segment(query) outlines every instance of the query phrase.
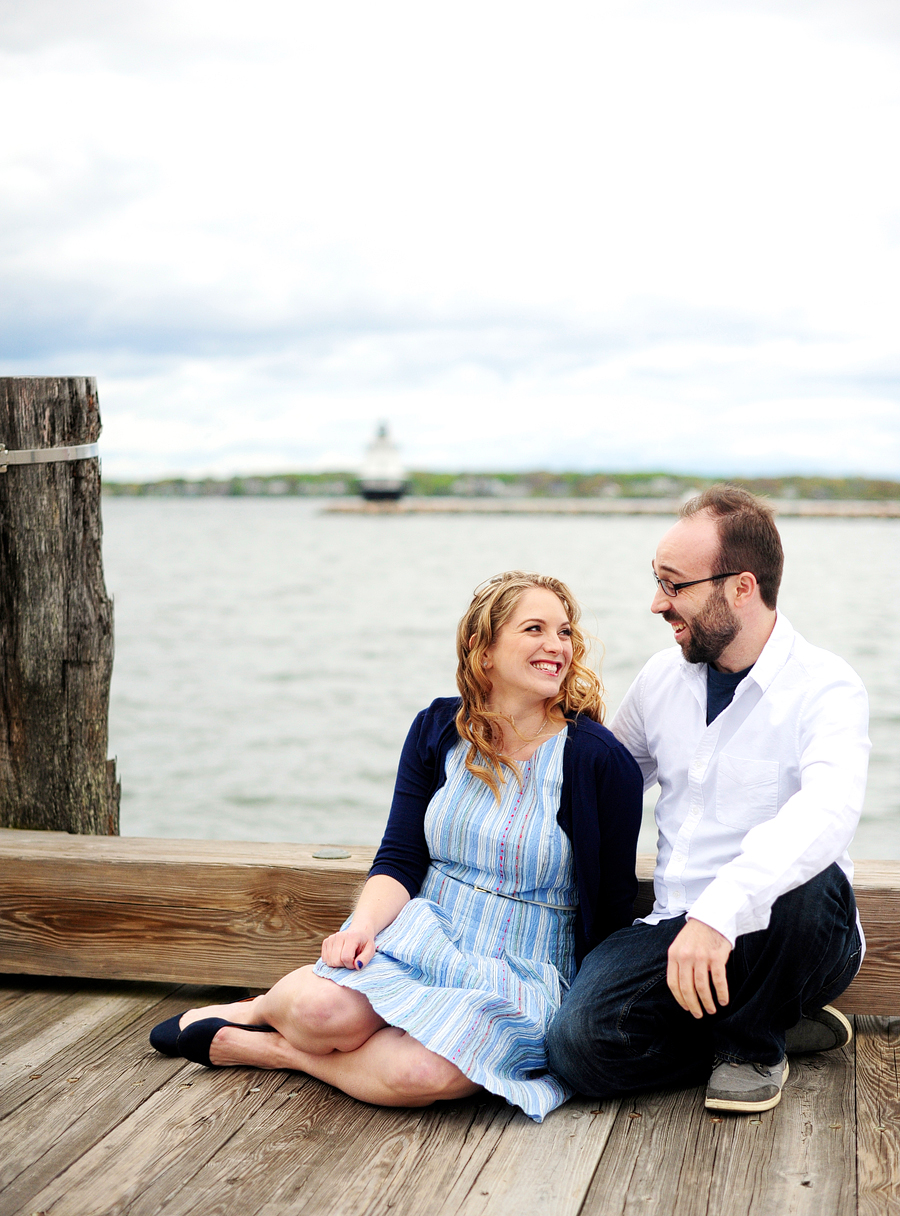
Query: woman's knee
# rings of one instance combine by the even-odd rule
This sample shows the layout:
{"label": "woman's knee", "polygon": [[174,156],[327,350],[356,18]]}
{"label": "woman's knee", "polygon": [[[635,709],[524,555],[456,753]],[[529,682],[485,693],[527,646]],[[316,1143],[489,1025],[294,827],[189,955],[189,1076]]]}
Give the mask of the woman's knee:
{"label": "woman's knee", "polygon": [[299,981],[282,994],[279,1021],[287,1024],[281,1030],[289,1039],[291,1029],[318,1040],[339,1041],[354,1036],[371,1022],[373,1015],[369,1002],[360,994],[344,988],[327,979],[310,972],[302,976]]}
{"label": "woman's knee", "polygon": [[416,1043],[416,1048],[404,1052],[398,1060],[394,1082],[398,1090],[412,1102],[425,1104],[430,1102],[462,1096],[478,1088],[454,1064]]}

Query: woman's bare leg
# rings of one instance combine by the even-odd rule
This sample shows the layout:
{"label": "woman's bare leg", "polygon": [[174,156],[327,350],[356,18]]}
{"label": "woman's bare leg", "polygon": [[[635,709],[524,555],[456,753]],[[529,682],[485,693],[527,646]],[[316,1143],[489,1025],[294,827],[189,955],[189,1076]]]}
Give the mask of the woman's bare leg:
{"label": "woman's bare leg", "polygon": [[364,994],[315,975],[312,965],[290,973],[277,982],[268,992],[250,1001],[243,1001],[188,1010],[179,1021],[180,1029],[197,1020],[215,1017],[240,1024],[273,1026],[294,1048],[315,1054],[325,1054],[335,1050],[345,1052],[356,1050],[373,1034],[388,1024],[374,1010]]}
{"label": "woman's bare leg", "polygon": [[387,1025],[361,993],[315,975],[312,967],[304,967],[284,977],[267,993],[253,1000],[190,1010],[181,1018],[181,1029],[194,1021],[215,1016],[238,1024],[274,1026],[278,1034],[251,1034],[230,1026],[219,1028],[210,1047],[210,1062],[215,1065],[245,1065],[258,1068],[302,1071],[333,1085],[359,1100],[387,1106],[424,1106],[438,1100],[466,1096],[481,1089],[446,1059],[428,1050],[402,1030]]}
{"label": "woman's bare leg", "polygon": [[469,1096],[481,1089],[450,1062],[432,1052],[399,1028],[385,1026],[374,1033],[359,1047],[351,1051],[336,1050],[326,1054],[317,1054],[295,1048],[280,1034],[250,1034],[234,1027],[223,1027],[217,1033],[210,1048],[210,1062],[216,1065],[245,1065],[260,1068],[302,1071],[328,1083],[359,1100],[379,1105],[416,1107],[429,1105],[435,1101]]}

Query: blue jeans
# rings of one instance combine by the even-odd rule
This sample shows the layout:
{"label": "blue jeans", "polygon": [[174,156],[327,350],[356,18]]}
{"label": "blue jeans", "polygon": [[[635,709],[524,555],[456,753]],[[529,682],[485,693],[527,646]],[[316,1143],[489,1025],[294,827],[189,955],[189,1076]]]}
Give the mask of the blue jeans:
{"label": "blue jeans", "polygon": [[859,968],[861,949],[852,887],[835,863],[807,883],[781,896],[774,904],[768,928],[739,936],[726,967],[730,1001],[714,1014],[697,1019],[678,1005],[666,984],[667,950],[686,922],[684,915],[653,925],[639,923],[610,935],[585,958],[577,977],[551,1025],[547,1040],[551,1071],[582,1094],[598,1098],[622,1096],[648,1089],[700,1085],[708,1079],[715,1059],[775,1064],[784,1056],[785,1031],[797,1023],[805,1012],[820,1008],[845,990]]}

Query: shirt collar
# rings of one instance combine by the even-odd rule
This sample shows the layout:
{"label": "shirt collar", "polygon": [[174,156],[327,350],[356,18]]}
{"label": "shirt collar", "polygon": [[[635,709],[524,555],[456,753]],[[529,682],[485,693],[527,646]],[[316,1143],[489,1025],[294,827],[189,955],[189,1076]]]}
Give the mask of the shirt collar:
{"label": "shirt collar", "polygon": [[[761,689],[765,690],[788,660],[794,643],[795,632],[789,621],[781,612],[777,611],[774,627],[758,658],[746,678],[755,682]],[[706,663],[688,663],[682,652],[680,659],[683,674],[685,679],[696,687],[696,691],[706,695]]]}
{"label": "shirt collar", "polygon": [[780,612],[776,612],[776,620],[772,631],[759,657],[750,672],[748,678],[753,679],[764,691],[769,685],[788,660],[794,644],[795,631],[786,617]]}

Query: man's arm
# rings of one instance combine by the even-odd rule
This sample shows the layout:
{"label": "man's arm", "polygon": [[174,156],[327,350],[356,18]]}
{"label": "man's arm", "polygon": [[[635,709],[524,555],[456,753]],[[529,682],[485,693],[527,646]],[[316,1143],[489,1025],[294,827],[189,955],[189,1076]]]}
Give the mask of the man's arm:
{"label": "man's arm", "polygon": [[856,828],[863,800],[869,746],[867,697],[860,683],[838,682],[821,695],[802,720],[800,732],[800,788],[771,819],[747,831],[740,853],[724,867],[692,906],[686,925],[670,947],[667,982],[678,1003],[696,1017],[715,1012],[712,990],[722,1006],[729,1001],[724,967],[738,935],[767,927],[775,899],[823,871],[844,853]]}
{"label": "man's arm", "polygon": [[610,724],[609,728],[616,737],[628,750],[637,762],[641,770],[645,791],[654,785],[657,779],[657,767],[655,758],[650,754],[643,723],[643,683],[644,671],[642,670],[633,682]]}
{"label": "man's arm", "polygon": [[818,696],[801,717],[798,740],[800,787],[772,817],[747,831],[738,855],[725,865],[696,901],[688,914],[720,932],[733,945],[738,935],[768,927],[774,900],[825,870],[845,852],[856,829],[863,801],[870,744],[867,736],[868,710],[865,690],[857,680],[836,681]]}

